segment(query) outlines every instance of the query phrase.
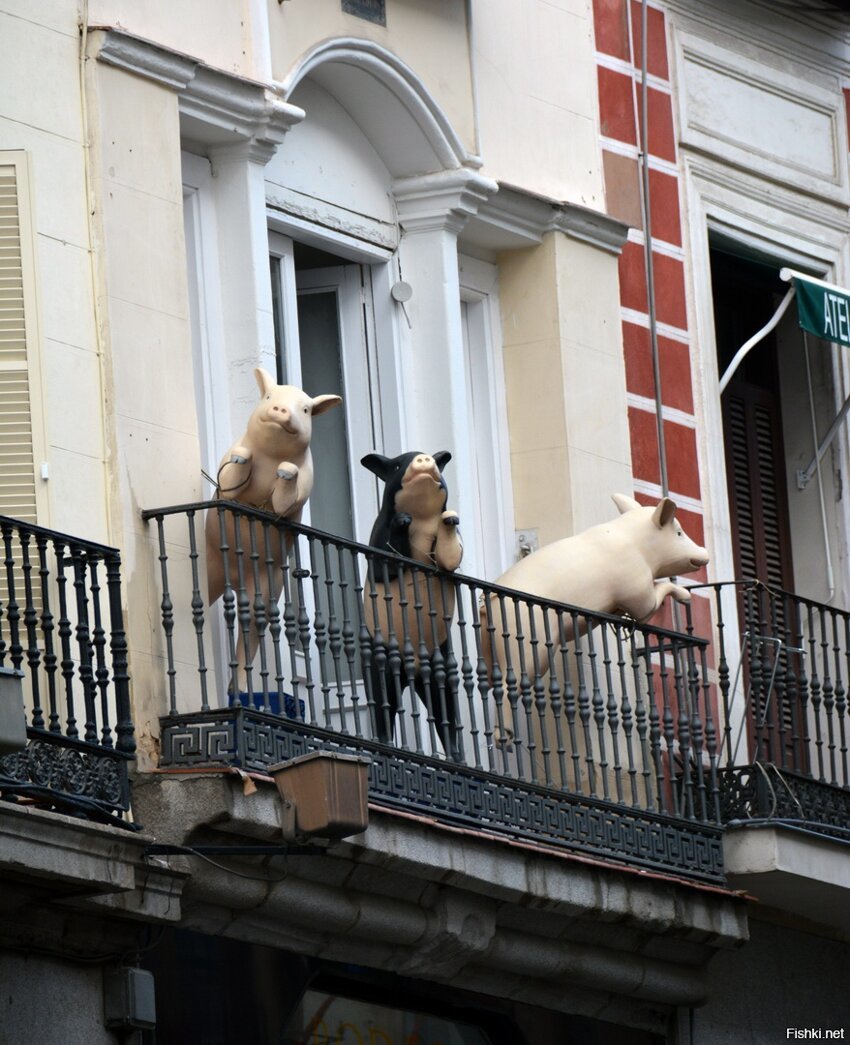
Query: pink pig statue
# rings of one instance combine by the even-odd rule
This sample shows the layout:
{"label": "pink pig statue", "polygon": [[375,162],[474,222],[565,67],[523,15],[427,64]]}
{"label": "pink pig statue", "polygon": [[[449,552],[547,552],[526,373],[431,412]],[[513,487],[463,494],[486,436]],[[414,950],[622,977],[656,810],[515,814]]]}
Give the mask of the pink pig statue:
{"label": "pink pig statue", "polygon": [[[217,497],[273,513],[279,517],[298,522],[313,485],[313,467],[310,446],[313,418],[343,402],[338,395],[310,396],[295,386],[277,384],[269,373],[258,367],[253,371],[262,397],[250,416],[244,436],[223,456],[217,479]],[[244,584],[252,607],[258,586],[267,604],[279,596],[279,587],[269,580],[269,570],[264,565],[259,571],[259,586],[255,585],[254,574],[249,558],[250,537],[248,524],[242,520],[237,529],[232,512],[221,515],[211,508],[206,519],[206,555],[210,604],[224,593],[227,573],[233,587]],[[252,627],[250,637],[240,642],[245,655],[241,660],[249,663],[256,649],[256,636]],[[274,576],[278,576],[281,563],[280,541],[270,541]],[[238,581],[237,548],[242,548],[242,581]],[[226,562],[222,549],[222,537],[230,550]],[[258,531],[258,543],[264,540]],[[222,535],[222,517],[225,531]]]}
{"label": "pink pig statue", "polygon": [[[684,532],[675,517],[676,504],[667,496],[655,506],[646,506],[620,493],[612,497],[621,514],[617,519],[593,527],[577,535],[554,542],[516,562],[495,583],[546,600],[560,602],[598,612],[625,615],[642,622],[659,610],[668,595],[681,602],[691,601],[688,589],[663,578],[695,571],[709,562],[706,550],[694,543]],[[494,626],[499,665],[504,669],[505,653],[498,597],[491,594],[491,607],[481,607],[482,635],[489,646],[489,630]],[[520,608],[527,666],[531,669],[528,644],[532,634],[526,606]],[[542,610],[534,609],[533,630],[542,647],[546,635]],[[510,626],[515,628],[513,607],[509,609]],[[516,651],[512,651],[512,659],[516,668]],[[549,632],[555,639],[557,627]]]}

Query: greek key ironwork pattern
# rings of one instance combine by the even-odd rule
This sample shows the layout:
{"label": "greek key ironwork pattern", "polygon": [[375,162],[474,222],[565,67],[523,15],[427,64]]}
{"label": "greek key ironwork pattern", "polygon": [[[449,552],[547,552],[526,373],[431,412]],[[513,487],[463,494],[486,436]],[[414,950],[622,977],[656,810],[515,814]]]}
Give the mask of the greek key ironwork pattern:
{"label": "greek key ironwork pattern", "polygon": [[804,822],[807,829],[846,838],[850,825],[850,788],[837,787],[772,765],[760,763],[721,770],[720,774],[721,808],[724,821],[755,819],[774,819],[778,821]]}
{"label": "greek key ironwork pattern", "polygon": [[0,793],[5,797],[17,794],[36,794],[41,802],[66,812],[78,812],[94,818],[100,810],[109,820],[129,810],[129,789],[126,757],[107,750],[99,750],[83,744],[75,744],[61,737],[34,736],[31,729],[29,741],[25,750],[0,758]]}
{"label": "greek key ironwork pattern", "polygon": [[311,750],[324,749],[368,754],[372,760],[370,772],[370,799],[389,806],[422,811],[436,818],[537,841],[609,860],[713,882],[723,882],[722,831],[718,826],[643,811],[636,808],[536,786],[352,737],[347,737],[241,707],[231,709],[162,718],[162,767],[195,766],[224,763],[258,771]]}

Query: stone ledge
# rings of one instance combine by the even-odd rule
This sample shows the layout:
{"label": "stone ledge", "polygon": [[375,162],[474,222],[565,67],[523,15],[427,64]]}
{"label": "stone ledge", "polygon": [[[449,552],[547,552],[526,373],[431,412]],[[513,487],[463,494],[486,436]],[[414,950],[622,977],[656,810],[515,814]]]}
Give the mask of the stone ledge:
{"label": "stone ledge", "polygon": [[[733,892],[496,837],[468,828],[447,827],[420,816],[371,806],[368,831],[342,842],[323,856],[303,855],[247,860],[238,854],[224,858],[225,868],[190,859],[191,876],[184,890],[184,927],[284,948],[334,961],[352,961],[438,982],[473,982],[484,993],[521,997],[533,1003],[659,1029],[674,1005],[699,1005],[705,996],[704,967],[716,951],[740,945],[747,937],[746,902]],[[224,772],[155,773],[137,779],[134,802],[158,841],[182,845],[257,843],[280,840],[280,801],[270,780]]]}
{"label": "stone ledge", "polygon": [[121,828],[99,824],[21,804],[0,803],[0,878],[18,890],[24,903],[34,892],[40,899],[111,908],[129,917],[168,922],[177,921],[180,915],[179,898],[185,876],[171,869],[145,864],[144,849],[152,840],[149,835],[132,833]]}

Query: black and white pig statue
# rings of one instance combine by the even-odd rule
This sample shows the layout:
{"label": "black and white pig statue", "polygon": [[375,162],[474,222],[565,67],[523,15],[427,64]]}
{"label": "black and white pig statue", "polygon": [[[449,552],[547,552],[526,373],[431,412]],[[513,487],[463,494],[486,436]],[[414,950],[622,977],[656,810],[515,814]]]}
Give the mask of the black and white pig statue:
{"label": "black and white pig statue", "polygon": [[[448,628],[454,615],[455,601],[453,585],[389,559],[377,558],[370,563],[364,599],[366,625],[372,636],[370,679],[375,734],[379,740],[390,741],[404,692],[411,684],[427,710],[428,730],[435,732],[447,755],[458,760],[461,754],[456,679],[446,669],[449,646]],[[451,572],[460,565],[462,554],[458,513],[447,509],[448,492],[442,470],[452,457],[448,450],[431,454],[411,452],[391,458],[372,452],[360,462],[385,483],[381,508],[373,526],[369,542],[372,547]],[[414,737],[407,736],[407,744],[414,744]]]}

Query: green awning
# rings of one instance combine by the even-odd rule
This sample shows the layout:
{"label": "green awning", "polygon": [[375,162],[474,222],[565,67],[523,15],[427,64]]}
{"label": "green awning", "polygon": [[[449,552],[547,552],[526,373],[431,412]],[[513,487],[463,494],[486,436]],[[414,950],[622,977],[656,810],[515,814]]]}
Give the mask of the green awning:
{"label": "green awning", "polygon": [[795,272],[792,275],[796,292],[798,308],[798,323],[803,329],[826,341],[834,342],[850,347],[850,292],[815,279],[811,279]]}

